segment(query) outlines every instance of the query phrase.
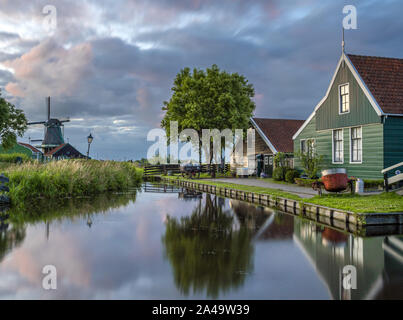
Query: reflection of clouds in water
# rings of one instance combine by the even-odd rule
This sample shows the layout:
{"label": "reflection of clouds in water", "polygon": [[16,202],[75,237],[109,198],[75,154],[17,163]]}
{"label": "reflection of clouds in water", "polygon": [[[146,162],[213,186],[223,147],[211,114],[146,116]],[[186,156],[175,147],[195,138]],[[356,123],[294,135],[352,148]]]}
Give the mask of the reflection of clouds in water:
{"label": "reflection of clouds in water", "polygon": [[[89,230],[85,217],[77,218],[72,222],[67,220],[51,224],[49,241],[46,241],[44,224],[27,226],[25,239],[21,245],[8,254],[0,264],[0,298],[95,299],[167,299],[184,298],[174,284],[171,265],[164,257],[161,238],[167,229],[163,219],[167,214],[178,218],[190,215],[199,204],[199,200],[186,201],[178,200],[178,194],[157,194],[139,193],[136,202],[112,211],[107,215],[93,215],[94,224]],[[328,298],[326,291],[302,253],[291,239],[265,239],[254,242],[255,252],[253,259],[254,270],[242,285],[219,296],[226,299],[299,298]],[[41,270],[45,264],[55,264],[59,272],[58,291],[44,291],[41,286],[42,275]],[[191,293],[187,298],[205,298],[205,293]],[[254,206],[247,206],[246,211],[250,215],[255,211]],[[225,208],[229,210],[229,201],[225,201]],[[273,231],[270,235],[277,234]]]}
{"label": "reflection of clouds in water", "polygon": [[[0,277],[1,289],[12,287],[14,290],[0,290],[1,298],[11,297],[75,298],[145,298],[178,296],[172,281],[169,269],[162,260],[161,235],[165,227],[162,220],[168,208],[171,215],[179,211],[186,212],[175,196],[169,195],[147,196],[147,199],[113,211],[109,216],[94,216],[92,228],[88,229],[85,218],[51,224],[50,229],[50,240],[46,242],[44,223],[27,227],[27,235],[21,247],[13,250],[0,266]],[[57,267],[59,279],[58,290],[45,292],[41,286],[43,276],[41,270],[45,264],[53,264]]]}

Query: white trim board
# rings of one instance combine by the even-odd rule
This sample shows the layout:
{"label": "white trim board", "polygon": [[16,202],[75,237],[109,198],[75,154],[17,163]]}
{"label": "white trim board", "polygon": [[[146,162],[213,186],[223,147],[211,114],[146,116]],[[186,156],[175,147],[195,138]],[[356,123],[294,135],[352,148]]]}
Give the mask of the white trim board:
{"label": "white trim board", "polygon": [[272,152],[274,154],[279,153],[273,145],[260,128],[253,119],[254,118],[250,118],[250,120],[255,129],[257,130],[259,134],[270,149]]}
{"label": "white trim board", "polygon": [[374,109],[376,113],[380,116],[387,115],[382,110],[377,102],[371,93],[361,77],[356,69],[348,57],[344,52],[339,60],[338,64],[326,93],[324,97],[316,106],[313,112],[295,134],[292,139],[295,140],[316,114],[316,112],[323,104],[327,99],[334,84],[336,77],[337,73],[338,73],[342,63],[344,61],[349,68],[353,75]]}

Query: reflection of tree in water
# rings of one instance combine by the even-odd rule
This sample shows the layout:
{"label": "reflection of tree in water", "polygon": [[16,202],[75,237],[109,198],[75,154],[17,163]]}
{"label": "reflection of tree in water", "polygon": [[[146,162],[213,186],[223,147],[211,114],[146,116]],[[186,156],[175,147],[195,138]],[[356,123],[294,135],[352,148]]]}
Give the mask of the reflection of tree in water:
{"label": "reflection of tree in water", "polygon": [[109,210],[118,208],[123,206],[127,206],[130,202],[135,202],[137,193],[134,191],[129,193],[119,194],[108,193],[84,198],[69,198],[49,201],[44,199],[34,202],[32,202],[27,205],[22,204],[9,210],[10,220],[13,224],[22,224],[44,222],[49,222],[57,220],[64,220],[66,219],[75,220],[79,218],[85,218],[89,215],[96,215],[102,213],[107,213]]}
{"label": "reflection of tree in water", "polygon": [[206,194],[204,206],[201,200],[190,216],[183,217],[179,220],[169,216],[166,225],[166,232],[162,239],[166,250],[166,255],[172,266],[176,285],[181,292],[187,295],[192,287],[194,293],[206,291],[207,296],[217,298],[220,292],[225,292],[232,288],[238,287],[244,283],[245,276],[252,271],[253,247],[251,241],[251,234],[248,228],[242,224],[239,228],[235,228],[234,217],[229,210],[223,211],[223,199],[211,198],[210,194]]}
{"label": "reflection of tree in water", "polygon": [[25,238],[26,234],[26,228],[23,226],[10,225],[7,221],[9,216],[5,213],[0,211],[0,263],[8,253],[14,248],[18,246],[22,243]]}

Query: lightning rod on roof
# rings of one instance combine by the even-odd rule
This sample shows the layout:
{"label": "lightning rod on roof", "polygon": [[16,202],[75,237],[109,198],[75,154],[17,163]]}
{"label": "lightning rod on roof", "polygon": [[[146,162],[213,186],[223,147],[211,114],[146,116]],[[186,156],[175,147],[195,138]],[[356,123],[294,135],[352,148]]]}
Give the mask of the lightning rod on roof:
{"label": "lightning rod on roof", "polygon": [[344,26],[342,28],[342,52],[344,55],[345,51],[345,43]]}

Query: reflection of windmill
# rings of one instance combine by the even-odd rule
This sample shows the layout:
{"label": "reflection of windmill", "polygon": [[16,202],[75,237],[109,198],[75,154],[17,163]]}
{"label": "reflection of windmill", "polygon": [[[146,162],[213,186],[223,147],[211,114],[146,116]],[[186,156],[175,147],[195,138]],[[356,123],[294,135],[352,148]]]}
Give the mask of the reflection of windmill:
{"label": "reflection of windmill", "polygon": [[47,120],[45,121],[33,122],[29,122],[28,125],[44,124],[45,129],[44,140],[30,140],[33,141],[42,141],[42,144],[37,147],[41,148],[44,153],[46,153],[64,143],[64,123],[71,121],[68,119],[62,120],[51,118],[50,113],[50,97],[47,97]]}

